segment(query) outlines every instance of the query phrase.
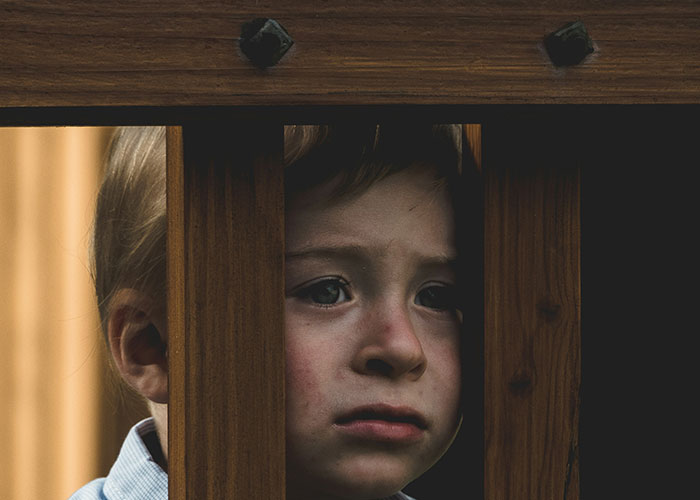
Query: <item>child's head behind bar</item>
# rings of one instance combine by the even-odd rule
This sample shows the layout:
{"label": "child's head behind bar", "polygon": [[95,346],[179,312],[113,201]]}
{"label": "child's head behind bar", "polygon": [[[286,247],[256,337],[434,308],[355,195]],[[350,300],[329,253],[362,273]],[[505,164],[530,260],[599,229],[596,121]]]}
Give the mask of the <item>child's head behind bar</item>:
{"label": "child's head behind bar", "polygon": [[[285,281],[287,498],[373,499],[390,496],[431,467],[450,446],[460,422],[460,312],[457,299],[454,187],[460,175],[463,133],[460,125],[413,124],[284,126],[286,241]],[[92,244],[93,271],[102,326],[116,366],[123,379],[146,399],[153,414],[164,455],[161,466],[167,467],[167,343],[165,254],[166,236],[165,130],[161,127],[127,127],[118,129],[110,146],[105,176],[98,196]]]}

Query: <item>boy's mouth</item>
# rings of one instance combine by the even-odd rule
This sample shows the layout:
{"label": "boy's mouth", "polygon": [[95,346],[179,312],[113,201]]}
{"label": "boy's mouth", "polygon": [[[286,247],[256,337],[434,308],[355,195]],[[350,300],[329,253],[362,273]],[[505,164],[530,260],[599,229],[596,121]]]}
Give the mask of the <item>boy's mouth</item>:
{"label": "boy's mouth", "polygon": [[406,424],[414,426],[421,430],[427,429],[427,423],[424,417],[418,412],[409,407],[401,406],[393,406],[385,404],[374,404],[355,408],[342,416],[336,420],[336,424],[341,426],[360,421],[377,422],[383,422],[401,424]]}

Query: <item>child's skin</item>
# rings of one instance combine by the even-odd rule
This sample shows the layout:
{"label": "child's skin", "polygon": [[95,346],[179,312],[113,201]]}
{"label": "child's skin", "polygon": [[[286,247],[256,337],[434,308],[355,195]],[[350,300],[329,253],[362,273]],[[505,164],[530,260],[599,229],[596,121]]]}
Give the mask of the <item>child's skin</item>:
{"label": "child's skin", "polygon": [[[451,307],[455,277],[451,262],[456,256],[453,215],[446,191],[432,189],[432,176],[424,170],[412,168],[387,177],[357,197],[346,197],[331,205],[326,201],[333,184],[317,187],[288,201],[286,224],[286,343],[287,499],[372,499],[393,494],[433,465],[450,445],[459,424],[460,369],[458,312]],[[151,401],[164,453],[167,461],[167,361],[162,345],[167,344],[165,311],[137,291],[123,290],[118,296],[109,324],[110,343],[118,368],[126,380]],[[353,412],[370,404],[380,413],[352,419]],[[130,307],[142,313],[131,320],[122,314]],[[400,423],[387,421],[391,409],[399,413]]]}
{"label": "child's skin", "polygon": [[[459,421],[460,366],[459,353],[459,321],[450,301],[440,297],[442,291],[453,297],[454,271],[449,262],[456,258],[452,210],[445,190],[432,193],[430,174],[413,168],[399,172],[373,185],[362,196],[329,206],[324,200],[332,186],[317,188],[292,201],[286,222],[286,331],[288,499],[367,499],[391,495],[425,471],[443,454],[453,439]],[[345,421],[343,417],[361,407],[380,404],[421,415],[422,425],[390,423],[383,419]]]}

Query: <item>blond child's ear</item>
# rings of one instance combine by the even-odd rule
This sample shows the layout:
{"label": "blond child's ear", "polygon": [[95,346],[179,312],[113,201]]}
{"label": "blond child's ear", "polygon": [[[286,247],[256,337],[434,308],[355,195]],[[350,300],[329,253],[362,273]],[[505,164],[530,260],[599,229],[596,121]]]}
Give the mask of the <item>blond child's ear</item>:
{"label": "blond child's ear", "polygon": [[120,289],[114,296],[111,303],[108,324],[108,338],[110,350],[118,370],[125,381],[139,393],[154,403],[168,403],[167,325],[164,308],[158,307],[148,295],[133,289]]}

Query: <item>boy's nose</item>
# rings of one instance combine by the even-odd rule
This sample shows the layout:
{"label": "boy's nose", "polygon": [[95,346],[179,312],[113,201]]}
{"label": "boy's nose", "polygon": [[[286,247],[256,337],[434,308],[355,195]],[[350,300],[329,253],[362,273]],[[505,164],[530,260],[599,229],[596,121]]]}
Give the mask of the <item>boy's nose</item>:
{"label": "boy's nose", "polygon": [[399,378],[405,375],[412,380],[420,378],[427,366],[427,360],[420,341],[416,333],[407,311],[401,307],[395,307],[390,310],[385,309],[380,312],[372,312],[360,328],[364,329],[360,346],[353,360],[352,367],[356,372],[369,375],[377,375],[392,378]]}

